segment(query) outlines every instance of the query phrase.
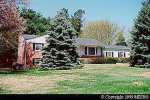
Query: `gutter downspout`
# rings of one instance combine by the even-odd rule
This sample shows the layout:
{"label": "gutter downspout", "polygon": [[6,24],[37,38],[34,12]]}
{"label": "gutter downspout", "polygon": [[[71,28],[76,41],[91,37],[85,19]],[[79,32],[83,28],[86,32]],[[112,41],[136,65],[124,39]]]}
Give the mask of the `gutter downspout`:
{"label": "gutter downspout", "polygon": [[26,69],[26,48],[27,50],[26,45],[26,40],[25,42],[25,49],[24,47],[25,53],[25,59],[24,64]]}

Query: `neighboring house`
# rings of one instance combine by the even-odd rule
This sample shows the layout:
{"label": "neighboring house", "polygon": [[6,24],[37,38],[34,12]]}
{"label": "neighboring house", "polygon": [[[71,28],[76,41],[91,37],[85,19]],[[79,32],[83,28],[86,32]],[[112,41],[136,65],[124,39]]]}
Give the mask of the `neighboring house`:
{"label": "neighboring house", "polygon": [[[80,59],[85,59],[93,57],[125,57],[129,57],[130,51],[128,50],[130,49],[125,46],[107,45],[104,44],[99,42],[99,41],[93,39],[81,38],[76,38],[75,40],[77,44],[79,47],[78,51],[81,56],[80,55]],[[28,67],[37,66],[39,62],[42,57],[42,50],[41,52],[42,47],[47,45],[46,41],[46,37],[48,37],[48,35],[41,36],[37,35],[25,35],[27,34],[21,35],[20,33],[18,40],[18,63],[24,64],[25,67]]]}

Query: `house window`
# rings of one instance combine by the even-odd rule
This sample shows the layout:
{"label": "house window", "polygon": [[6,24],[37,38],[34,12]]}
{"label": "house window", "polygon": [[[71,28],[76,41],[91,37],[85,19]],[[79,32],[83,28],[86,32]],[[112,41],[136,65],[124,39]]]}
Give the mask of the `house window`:
{"label": "house window", "polygon": [[113,57],[113,52],[106,52],[106,57]]}
{"label": "house window", "polygon": [[97,53],[97,48],[93,47],[88,47],[89,51],[89,55],[96,55]]}
{"label": "house window", "polygon": [[123,52],[118,52],[118,57],[125,57],[125,53]]}
{"label": "house window", "polygon": [[34,65],[38,65],[41,59],[39,58],[33,58],[33,63]]}
{"label": "house window", "polygon": [[34,51],[41,51],[44,44],[40,43],[34,43],[33,46]]}

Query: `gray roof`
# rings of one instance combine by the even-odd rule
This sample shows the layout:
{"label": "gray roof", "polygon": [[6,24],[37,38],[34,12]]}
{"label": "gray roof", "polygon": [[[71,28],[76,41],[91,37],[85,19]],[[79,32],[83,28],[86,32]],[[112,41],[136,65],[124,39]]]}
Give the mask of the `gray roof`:
{"label": "gray roof", "polygon": [[76,40],[77,44],[81,45],[92,46],[99,46],[103,47],[106,46],[102,43],[94,39],[84,38],[75,38],[75,42]]}
{"label": "gray roof", "polygon": [[32,39],[38,37],[40,37],[40,35],[31,35],[23,34],[23,38],[26,40]]}
{"label": "gray roof", "polygon": [[115,45],[105,45],[105,48],[109,48],[122,49],[129,49],[129,48],[125,46]]}
{"label": "gray roof", "polygon": [[[120,49],[129,49],[129,48],[125,46],[111,45],[106,45],[94,39],[86,38],[75,38],[75,42],[76,41],[78,45],[92,46],[99,46],[107,48],[111,48]],[[40,35],[31,35],[23,34],[24,39],[26,40],[33,39],[33,38],[40,37]]]}

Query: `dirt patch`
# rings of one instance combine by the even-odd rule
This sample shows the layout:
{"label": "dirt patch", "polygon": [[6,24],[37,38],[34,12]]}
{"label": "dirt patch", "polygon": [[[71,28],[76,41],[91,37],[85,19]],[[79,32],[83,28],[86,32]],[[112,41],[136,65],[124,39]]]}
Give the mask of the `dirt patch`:
{"label": "dirt patch", "polygon": [[148,84],[141,82],[133,82],[132,85],[136,86],[140,86],[138,87],[143,86],[147,87],[148,85]]}
{"label": "dirt patch", "polygon": [[133,75],[135,76],[139,76],[146,77],[150,78],[150,72],[145,72],[145,73]]}
{"label": "dirt patch", "polygon": [[129,64],[127,63],[116,63],[116,65],[123,66],[127,66],[128,68]]}
{"label": "dirt patch", "polygon": [[51,90],[56,87],[57,87],[57,82],[65,80],[72,80],[81,78],[80,76],[76,75],[53,75],[51,76],[27,76],[11,77],[6,77],[8,78],[4,77],[0,78],[0,85],[4,88],[2,89],[6,89],[8,91],[12,91],[14,93],[26,93],[24,92],[31,93],[41,93],[40,91],[42,90],[42,93],[46,92],[48,91],[46,90]]}

